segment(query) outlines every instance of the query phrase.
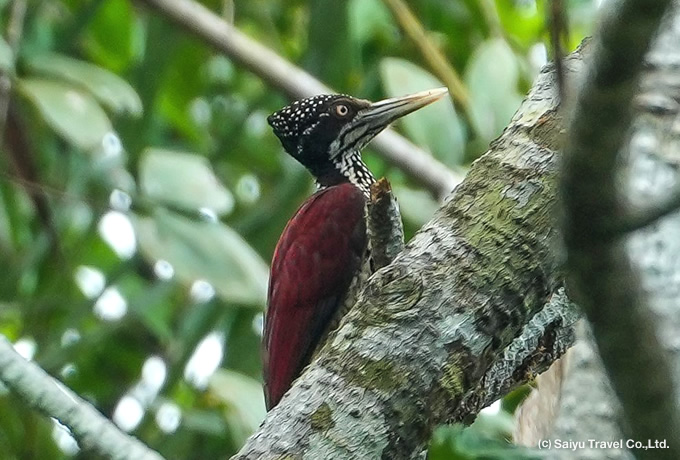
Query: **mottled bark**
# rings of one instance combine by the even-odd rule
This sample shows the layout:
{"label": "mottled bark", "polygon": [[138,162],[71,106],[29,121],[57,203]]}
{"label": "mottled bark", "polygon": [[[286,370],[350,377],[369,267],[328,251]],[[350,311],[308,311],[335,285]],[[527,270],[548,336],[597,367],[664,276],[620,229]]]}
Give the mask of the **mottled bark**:
{"label": "mottled bark", "polygon": [[[677,10],[669,18],[647,56],[639,91],[635,99],[635,114],[625,149],[624,171],[620,174],[619,181],[632,208],[627,215],[647,215],[646,210],[658,208],[658,203],[667,203],[678,199],[674,195],[680,186],[679,161],[680,132],[678,125],[680,114],[680,14]],[[648,227],[631,235],[626,242],[626,252],[633,263],[643,295],[655,321],[656,334],[671,364],[672,377],[676,385],[673,395],[678,398],[677,383],[680,379],[680,240],[680,215],[677,211]],[[586,442],[591,439],[606,441],[628,439],[625,433],[615,425],[622,417],[619,404],[614,395],[596,351],[592,336],[582,331],[569,366],[569,371],[563,387],[560,412],[550,439],[569,440]],[[552,451],[553,458],[626,459],[632,458],[631,452],[621,449],[586,449],[577,453]],[[641,385],[655,384],[655,369],[649,369],[649,362],[635,367],[637,383]],[[650,220],[634,218],[633,223],[644,223]],[[654,458],[659,458],[659,450],[650,450]],[[633,225],[619,225],[618,228],[633,228]],[[632,361],[626,361],[624,365],[633,366]]]}
{"label": "mottled bark", "polygon": [[391,190],[391,186],[385,178],[381,178],[370,187],[370,201],[368,205],[368,214],[367,227],[368,239],[371,245],[370,254],[373,270],[377,270],[391,263],[394,259],[404,248],[404,231],[398,204]]}
{"label": "mottled bark", "polygon": [[[593,338],[586,322],[584,320],[577,329],[577,344],[568,352],[565,372],[566,378],[562,383],[558,406],[559,416],[553,420],[552,429],[540,437],[552,441],[553,447],[550,451],[550,458],[557,460],[590,459],[630,460],[635,457],[624,447],[598,448],[590,440],[605,442],[619,441],[626,438],[619,426],[622,416],[619,403],[609,382],[596,349]],[[580,446],[576,449],[562,449],[554,448],[555,441],[572,441]],[[540,419],[544,414],[538,414]]]}
{"label": "mottled bark", "polygon": [[[567,303],[559,295],[561,284],[554,217],[559,121],[552,71],[546,68],[509,127],[486,154],[473,165],[467,177],[432,219],[410,242],[393,263],[374,274],[363,289],[356,304],[310,366],[235,459],[302,458],[409,458],[421,449],[437,424],[466,418],[514,386],[532,377],[563,351],[571,337],[565,330],[576,316],[561,308],[553,311],[544,308]],[[578,52],[566,61],[567,68],[581,61]]]}
{"label": "mottled bark", "polygon": [[[671,0],[624,0],[608,6],[594,37],[586,75],[579,88],[574,109],[569,118],[560,185],[564,219],[561,228],[564,236],[570,292],[582,308],[592,327],[597,347],[614,389],[621,402],[626,434],[644,446],[635,450],[635,457],[653,459],[680,459],[680,408],[675,397],[671,367],[667,356],[663,353],[655,321],[641,288],[639,277],[626,248],[626,235],[616,231],[629,217],[629,206],[619,186],[625,157],[623,148],[633,121],[633,99],[638,93],[646,56]],[[647,450],[649,440],[666,440],[667,449]]]}
{"label": "mottled bark", "polygon": [[[491,364],[475,390],[468,391],[454,414],[454,420],[463,420],[477,414],[480,410],[518,386],[527,382],[543,370],[547,369],[554,361],[566,352],[568,347],[575,341],[574,326],[580,314],[576,306],[568,300],[564,292],[561,288],[543,309],[531,318],[519,336],[503,350],[503,355]],[[536,443],[526,444],[530,447],[536,447]]]}

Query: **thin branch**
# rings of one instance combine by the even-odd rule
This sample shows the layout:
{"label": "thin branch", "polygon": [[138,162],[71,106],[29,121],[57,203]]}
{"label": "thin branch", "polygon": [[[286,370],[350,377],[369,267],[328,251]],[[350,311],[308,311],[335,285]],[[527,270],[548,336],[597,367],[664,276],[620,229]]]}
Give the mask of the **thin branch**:
{"label": "thin branch", "polygon": [[32,202],[39,220],[50,239],[54,253],[66,267],[67,263],[60,241],[59,235],[47,194],[41,184],[33,150],[27,135],[26,124],[22,123],[16,104],[12,102],[6,112],[6,124],[7,130],[4,140],[5,151],[9,159],[18,183],[22,186]]}
{"label": "thin branch", "polygon": [[115,460],[164,460],[161,456],[147,447],[136,439],[122,432],[111,422],[103,416],[89,403],[83,400],[36,365],[27,361],[18,354],[4,336],[0,335],[0,381],[28,405],[49,417],[53,417],[69,428],[81,447]]}
{"label": "thin branch", "polygon": [[[243,34],[231,25],[202,5],[192,0],[139,0],[149,6],[152,10],[165,16],[180,26],[208,43],[276,88],[280,89],[294,99],[303,98],[322,93],[328,93],[333,91],[303,70],[287,61],[268,48]],[[371,144],[373,149],[387,161],[401,169],[440,198],[447,196],[462,179],[461,176],[392,130],[387,130],[378,136]]]}
{"label": "thin branch", "polygon": [[[549,459],[553,460],[572,460],[576,458],[594,460],[631,460],[635,458],[625,445],[620,448],[612,448],[608,449],[593,445],[590,440],[609,441],[625,439],[627,437],[620,428],[621,414],[620,405],[599,357],[592,333],[586,321],[581,321],[576,326],[576,342],[566,355],[567,362],[563,363],[564,369],[563,379],[560,386],[551,390],[558,390],[556,418],[550,420],[549,433],[540,433],[540,439],[550,439],[554,441],[567,439],[575,444],[582,443],[576,451],[561,449],[550,449]],[[539,420],[534,422],[543,425],[546,414],[541,411]],[[538,440],[534,439],[533,446],[538,445]],[[530,424],[533,420],[524,420]]]}
{"label": "thin branch", "polygon": [[455,70],[449,63],[447,59],[427,35],[426,31],[418,19],[411,11],[406,3],[402,0],[383,0],[405,33],[418,48],[429,66],[435,74],[448,88],[454,103],[461,108],[470,130],[476,125],[472,122],[470,102],[470,97],[464,84]]}
{"label": "thin branch", "polygon": [[614,224],[612,228],[606,230],[606,237],[611,238],[615,238],[643,228],[653,224],[659,220],[679,210],[680,208],[680,186],[676,186],[668,192],[668,194],[663,200],[645,207],[637,207],[627,210],[623,216]]}
{"label": "thin branch", "polygon": [[489,28],[491,34],[496,37],[503,37],[504,33],[496,5],[495,0],[481,0],[479,3],[479,7]]}
{"label": "thin branch", "polygon": [[673,386],[672,372],[659,340],[653,318],[640,288],[638,278],[628,259],[624,242],[599,238],[612,220],[624,215],[623,204],[618,194],[617,174],[620,161],[618,153],[622,147],[631,124],[633,99],[638,89],[644,58],[665,12],[671,4],[670,0],[624,0],[610,4],[593,42],[593,53],[568,127],[561,181],[561,197],[564,207],[563,233],[566,247],[570,287],[591,323],[603,362],[611,378],[613,386],[622,404],[631,437],[637,440],[659,439],[668,441],[668,449],[635,451],[640,458],[680,458],[680,414]]}
{"label": "thin branch", "polygon": [[[16,54],[23,30],[23,24],[27,6],[26,0],[14,0],[12,4],[7,30],[7,43],[12,53],[12,61],[16,61]],[[3,73],[0,77],[0,142],[4,135],[5,128],[11,96],[12,81],[10,75]]]}
{"label": "thin branch", "polygon": [[565,73],[563,65],[564,51],[562,44],[562,38],[566,36],[567,30],[566,8],[561,0],[552,0],[550,3],[550,20],[549,22],[551,42],[553,50],[553,60],[555,64],[558,89],[561,100],[566,101]]}
{"label": "thin branch", "polygon": [[234,24],[235,9],[234,0],[223,0],[222,5],[222,18],[230,24]]}
{"label": "thin branch", "polygon": [[[0,144],[5,146],[16,175],[26,183],[39,183],[32,153],[15,106],[12,101],[12,76],[4,73],[0,77]],[[47,197],[43,191],[39,189],[24,188],[26,192],[32,201],[39,219],[52,242],[52,248],[57,256],[64,262],[58,233]],[[23,26],[27,5],[26,0],[13,0],[7,31],[7,43],[12,53],[12,63],[16,62],[17,54],[23,31]]]}

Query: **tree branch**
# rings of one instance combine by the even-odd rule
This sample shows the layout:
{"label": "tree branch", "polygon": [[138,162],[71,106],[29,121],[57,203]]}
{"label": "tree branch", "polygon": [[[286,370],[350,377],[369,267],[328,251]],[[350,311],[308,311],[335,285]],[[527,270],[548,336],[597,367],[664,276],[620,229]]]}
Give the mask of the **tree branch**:
{"label": "tree branch", "polygon": [[[575,338],[574,327],[580,315],[576,305],[570,302],[562,288],[552,296],[545,308],[532,317],[524,327],[521,334],[515,338],[511,344],[504,349],[501,358],[493,362],[475,390],[467,394],[454,418],[462,420],[471,414],[475,414],[498,399],[500,395],[506,394],[542,373],[574,343]],[[536,447],[535,443],[529,447]]]}
{"label": "tree branch", "polygon": [[676,186],[670,190],[655,203],[639,206],[631,207],[619,220],[619,222],[615,222],[608,231],[606,229],[606,238],[617,238],[655,223],[666,216],[679,210],[680,208],[680,186]]}
{"label": "tree branch", "polygon": [[[7,45],[12,54],[11,58],[13,67],[16,58],[16,54],[23,30],[23,24],[27,6],[26,0],[14,0],[11,7],[7,31]],[[0,77],[0,140],[3,139],[11,96],[11,91],[12,83],[11,76],[5,72],[1,72]]]}
{"label": "tree branch", "polygon": [[[654,323],[640,289],[638,278],[629,261],[625,246],[621,239],[601,239],[612,222],[620,219],[625,213],[617,188],[619,156],[631,124],[633,96],[637,93],[645,55],[670,0],[645,1],[624,0],[611,5],[593,41],[593,54],[568,127],[561,184],[561,193],[565,216],[563,231],[566,247],[570,286],[591,323],[602,359],[622,404],[630,435],[637,440],[666,439],[670,448],[657,450],[639,450],[635,453],[642,458],[680,458],[680,414],[673,389],[671,369],[660,344]],[[644,383],[639,376],[646,375]]]}
{"label": "tree branch", "polygon": [[[321,82],[284,59],[268,48],[246,36],[202,5],[191,0],[140,0],[153,10],[165,16],[189,32],[197,36],[264,80],[273,87],[281,90],[294,99],[298,99],[332,91]],[[462,179],[461,176],[395,132],[389,129],[376,137],[371,145],[374,150],[390,163],[398,167],[424,186],[440,199],[447,196]]]}
{"label": "tree branch", "polygon": [[[567,360],[565,372],[566,378],[562,383],[558,398],[558,416],[553,422],[552,430],[542,437],[554,440],[572,440],[576,442],[583,442],[583,448],[578,449],[579,458],[587,458],[595,460],[630,459],[635,458],[624,446],[605,449],[592,447],[588,440],[606,441],[610,442],[623,439],[624,435],[618,425],[621,419],[620,407],[597,352],[592,334],[586,322],[582,320],[576,328],[576,343],[566,356]],[[570,460],[574,458],[574,452],[563,449],[550,450],[550,458],[558,460]]]}
{"label": "tree branch", "polygon": [[562,39],[568,43],[567,36],[568,28],[566,14],[566,9],[562,0],[552,0],[550,4],[549,21],[550,37],[553,53],[553,60],[555,68],[560,97],[561,100],[567,100],[564,72],[562,65],[562,60],[564,56],[563,44]]}
{"label": "tree branch", "polygon": [[70,429],[82,448],[87,449],[115,460],[162,460],[161,456],[147,447],[136,439],[123,433],[87,402],[83,400],[70,390],[48,375],[36,365],[23,359],[13,348],[11,344],[4,336],[0,335],[0,380],[27,404],[50,417],[54,417]]}

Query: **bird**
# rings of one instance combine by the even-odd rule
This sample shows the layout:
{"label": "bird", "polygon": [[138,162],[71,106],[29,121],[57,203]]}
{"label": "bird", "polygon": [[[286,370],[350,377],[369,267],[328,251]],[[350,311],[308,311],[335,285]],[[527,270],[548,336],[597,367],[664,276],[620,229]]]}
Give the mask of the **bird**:
{"label": "bird", "polygon": [[366,231],[366,207],[374,177],[361,158],[361,150],[379,133],[394,121],[439,99],[447,92],[445,87],[373,102],[341,94],[323,94],[296,101],[269,116],[267,120],[286,152],[305,167],[315,179],[318,190],[304,202],[286,225],[273,253],[263,331],[263,376],[266,407],[268,411],[275,407],[311,359],[315,351],[332,328],[337,325],[349,293],[357,284],[370,246]]}

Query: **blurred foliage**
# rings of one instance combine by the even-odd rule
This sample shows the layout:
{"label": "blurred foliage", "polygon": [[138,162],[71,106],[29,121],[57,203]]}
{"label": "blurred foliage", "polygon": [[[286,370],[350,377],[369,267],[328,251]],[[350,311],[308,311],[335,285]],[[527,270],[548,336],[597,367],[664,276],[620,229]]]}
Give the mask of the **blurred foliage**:
{"label": "blurred foliage", "polygon": [[495,415],[480,414],[472,425],[468,427],[458,424],[447,426],[440,426],[433,434],[428,453],[428,460],[537,460],[545,457],[538,450],[521,447],[512,444],[509,440],[511,436],[512,419],[509,414],[501,412]]}
{"label": "blurred foliage", "polygon": [[[313,188],[308,173],[283,153],[266,123],[266,116],[287,102],[281,93],[182,30],[128,0],[30,0],[18,49],[0,39],[0,70],[12,79],[11,104],[0,160],[0,248],[6,266],[0,273],[0,331],[52,374],[169,459],[223,458],[235,452],[264,416],[260,379],[259,342],[269,261],[277,238],[289,217]],[[396,127],[451,168],[464,169],[506,125],[546,57],[545,2],[536,0],[424,0],[409,3],[430,36],[464,80],[471,97],[471,118],[463,118],[453,103],[440,103],[407,118]],[[381,0],[270,0],[205,1],[215,12],[231,5],[237,27],[341,91],[374,100],[440,85]],[[92,458],[90,453],[77,453],[63,428],[19,405],[11,395],[1,394],[0,399],[0,450],[5,458]],[[401,202],[408,237],[431,216],[438,205],[431,195],[369,150],[365,158],[376,175],[389,177]],[[431,458],[493,458],[478,453],[506,449],[468,430],[453,427],[436,432]],[[572,22],[570,41],[574,47],[590,28],[595,6],[593,0],[566,1]],[[5,33],[10,19],[11,1],[0,1],[0,23]]]}

